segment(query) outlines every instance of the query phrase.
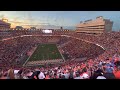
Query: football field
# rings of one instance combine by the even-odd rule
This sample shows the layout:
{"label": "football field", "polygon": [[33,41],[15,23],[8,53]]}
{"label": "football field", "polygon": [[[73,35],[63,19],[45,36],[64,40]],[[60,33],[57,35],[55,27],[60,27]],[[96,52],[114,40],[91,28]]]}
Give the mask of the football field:
{"label": "football field", "polygon": [[40,65],[44,65],[44,63],[49,63],[53,62],[51,63],[63,62],[64,58],[60,52],[59,51],[56,45],[57,44],[39,44],[31,56],[29,56],[29,57],[25,62],[23,65],[24,66],[28,65],[26,66]]}
{"label": "football field", "polygon": [[58,59],[62,59],[62,57],[56,45],[57,44],[42,44],[38,45],[38,46],[34,52],[31,56],[28,61],[32,61],[45,60],[49,60]]}
{"label": "football field", "polygon": [[56,62],[60,60],[63,60],[63,57],[60,53],[56,45],[57,44],[39,44],[33,53],[26,61],[23,65],[23,66],[27,64],[34,65],[37,63],[40,63],[45,61],[50,62],[51,62],[52,59],[52,62]]}

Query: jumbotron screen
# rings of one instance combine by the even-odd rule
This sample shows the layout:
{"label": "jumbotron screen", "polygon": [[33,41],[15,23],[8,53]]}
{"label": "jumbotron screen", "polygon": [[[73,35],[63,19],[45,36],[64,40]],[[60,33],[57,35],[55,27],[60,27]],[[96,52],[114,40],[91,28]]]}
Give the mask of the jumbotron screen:
{"label": "jumbotron screen", "polygon": [[52,33],[52,30],[51,30],[45,29],[47,30],[43,30],[43,33]]}

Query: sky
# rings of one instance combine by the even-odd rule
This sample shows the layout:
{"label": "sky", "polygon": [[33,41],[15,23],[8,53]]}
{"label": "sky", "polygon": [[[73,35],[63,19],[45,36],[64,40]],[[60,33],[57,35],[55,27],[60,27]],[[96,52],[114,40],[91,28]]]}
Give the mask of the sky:
{"label": "sky", "polygon": [[113,21],[113,31],[115,31],[120,30],[120,11],[0,11],[0,20],[3,16],[4,17],[8,19],[8,22],[10,22],[12,27],[14,27],[20,25],[24,26],[24,28],[26,24],[39,25],[37,24],[42,25],[47,24],[52,25],[61,26],[65,27],[63,26],[71,26],[75,27],[80,21],[84,21],[89,19],[93,19],[93,20],[98,16],[102,16],[106,19],[111,19],[109,20]]}

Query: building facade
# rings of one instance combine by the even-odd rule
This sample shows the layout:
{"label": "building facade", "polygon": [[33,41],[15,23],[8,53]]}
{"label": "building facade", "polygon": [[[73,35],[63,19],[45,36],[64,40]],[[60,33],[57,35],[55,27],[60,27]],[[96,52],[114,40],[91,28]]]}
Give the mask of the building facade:
{"label": "building facade", "polygon": [[113,22],[108,19],[105,19],[101,16],[98,17],[97,16],[95,20],[87,20],[83,22],[80,22],[76,27],[76,32],[87,33],[100,33],[112,31]]}
{"label": "building facade", "polygon": [[6,22],[2,20],[0,20],[0,30],[6,30],[10,29],[11,25],[11,24]]}

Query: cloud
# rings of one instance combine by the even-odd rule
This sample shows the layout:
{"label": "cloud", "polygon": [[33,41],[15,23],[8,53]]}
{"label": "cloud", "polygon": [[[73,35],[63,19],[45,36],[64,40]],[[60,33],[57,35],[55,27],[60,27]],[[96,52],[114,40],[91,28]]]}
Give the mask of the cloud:
{"label": "cloud", "polygon": [[2,14],[1,13],[0,18],[2,18],[6,15]]}

